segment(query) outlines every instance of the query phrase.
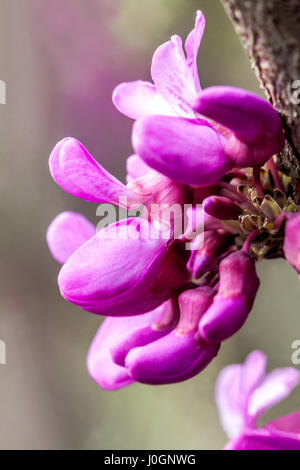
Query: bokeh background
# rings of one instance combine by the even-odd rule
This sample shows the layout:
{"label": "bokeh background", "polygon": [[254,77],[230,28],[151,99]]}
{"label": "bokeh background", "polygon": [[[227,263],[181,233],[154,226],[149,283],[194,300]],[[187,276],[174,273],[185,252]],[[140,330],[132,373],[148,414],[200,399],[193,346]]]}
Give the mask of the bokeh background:
{"label": "bokeh background", "polygon": [[[292,341],[300,338],[299,315],[300,292],[297,277],[291,268],[282,261],[263,262],[259,267],[262,283],[254,308],[244,328],[222,346],[219,356],[200,376],[178,385],[153,387],[138,385],[116,392],[104,392],[89,378],[85,366],[86,352],[101,320],[64,301],[59,294],[56,282],[59,266],[50,256],[45,241],[46,226],[58,212],[65,210],[77,210],[96,222],[95,206],[64,193],[51,179],[48,169],[48,156],[55,143],[63,137],[70,135],[82,141],[103,166],[124,180],[125,158],[131,153],[130,132],[132,122],[118,113],[111,103],[112,90],[119,82],[137,79],[149,79],[150,61],[155,48],[175,33],[185,36],[192,27],[196,8],[202,9],[207,18],[207,27],[199,55],[199,68],[202,85],[227,84],[238,86],[260,93],[257,82],[235,33],[218,0],[24,0],[0,0],[0,78],[7,84],[7,105],[0,105],[1,151],[0,187],[1,254],[0,273],[0,338],[7,344],[7,365],[0,365],[0,449],[218,449],[224,446],[226,437],[221,428],[214,400],[214,384],[219,371],[227,364],[242,361],[251,350],[259,348],[269,354],[269,368],[291,365]],[[300,406],[299,393],[296,389],[290,398],[267,414],[264,420],[292,411]]]}

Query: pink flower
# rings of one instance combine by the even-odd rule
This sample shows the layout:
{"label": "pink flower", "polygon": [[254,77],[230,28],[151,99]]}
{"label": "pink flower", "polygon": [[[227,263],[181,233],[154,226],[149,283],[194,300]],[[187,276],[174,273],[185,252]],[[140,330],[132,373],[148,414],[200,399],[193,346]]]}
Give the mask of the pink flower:
{"label": "pink flower", "polygon": [[253,351],[246,359],[244,364],[236,364],[225,367],[218,377],[216,385],[216,400],[222,425],[231,440],[230,440],[225,449],[238,450],[300,450],[300,411],[296,412],[271,422],[261,428],[257,428],[257,419],[270,408],[288,396],[293,389],[300,383],[300,372],[291,367],[274,370],[266,375],[265,371],[267,359],[266,355],[260,351]]}
{"label": "pink flower", "polygon": [[[58,277],[60,292],[65,299],[87,311],[106,317],[91,346],[88,356],[88,368],[93,379],[103,388],[116,389],[137,382],[152,384],[173,383],[190,378],[205,368],[217,354],[221,343],[240,329],[251,311],[259,285],[255,264],[259,259],[282,257],[284,221],[298,208],[290,196],[287,176],[278,171],[271,155],[281,148],[283,139],[279,115],[267,102],[246,91],[229,87],[215,87],[201,90],[197,71],[196,58],[204,28],[204,16],[198,11],[195,26],[185,42],[185,54],[179,37],[175,36],[156,50],[152,63],[153,84],[139,81],[120,85],[114,92],[114,102],[121,111],[136,120],[133,130],[133,145],[136,153],[127,158],[127,184],[122,183],[102,167],[76,139],[68,137],[57,144],[51,154],[49,163],[51,175],[57,184],[72,195],[94,203],[107,203],[133,212],[128,217],[112,223],[97,231],[91,223],[77,213],[65,212],[54,219],[47,232],[48,245],[55,259],[63,264]],[[293,247],[297,224],[296,217],[288,222],[286,230],[285,254],[293,266],[298,244]],[[141,206],[140,215],[134,212]],[[191,251],[185,248],[189,242]]]}
{"label": "pink flower", "polygon": [[252,308],[260,282],[255,269],[255,261],[248,253],[241,251],[230,254],[222,259],[219,265],[219,284],[217,293],[212,304],[200,321],[199,326],[199,332],[202,338],[211,343],[218,343],[228,338],[238,331],[244,323]]}
{"label": "pink flower", "polygon": [[289,218],[288,222],[286,224],[285,231],[284,250],[285,256],[288,262],[297,272],[300,277],[300,214],[298,213]]}
{"label": "pink flower", "polygon": [[90,375],[103,389],[116,389],[126,386],[135,381],[154,385],[178,382],[190,378],[202,371],[216,355],[219,349],[219,344],[208,344],[197,335],[197,327],[200,318],[213,300],[214,290],[207,287],[201,287],[193,290],[188,290],[179,295],[178,300],[169,300],[150,312],[135,317],[107,318],[100,327],[88,353],[87,364]]}
{"label": "pink flower", "polygon": [[184,260],[176,250],[176,246],[168,247],[167,241],[161,238],[158,233],[154,233],[155,229],[151,226],[151,231],[153,238],[149,239],[150,224],[145,219],[131,218],[123,220],[96,233],[89,221],[78,214],[68,212],[56,217],[49,227],[47,235],[48,243],[54,257],[64,264],[59,274],[58,281],[61,293],[64,298],[88,311],[99,314],[112,316],[133,315],[144,313],[158,306],[172,295],[186,281],[187,273],[184,269]]}
{"label": "pink flower", "polygon": [[282,149],[284,142],[280,118],[276,112],[268,102],[248,91],[232,87],[216,86],[201,90],[197,69],[197,55],[205,25],[204,15],[199,10],[196,15],[195,26],[186,39],[184,52],[182,41],[179,36],[172,36],[170,40],[158,47],[153,56],[151,68],[153,83],[138,81],[120,84],[113,92],[113,103],[124,115],[137,120],[133,129],[133,145],[136,152],[148,165],[175,180],[184,184],[203,185],[214,183],[234,166],[244,167],[262,165],[275,153]]}
{"label": "pink flower", "polygon": [[172,36],[171,40],[158,47],[153,56],[151,68],[151,73],[154,84],[138,80],[133,82],[123,83],[117,86],[113,93],[113,102],[120,112],[133,119],[137,119],[145,116],[154,115],[179,116],[190,118],[194,118],[193,104],[198,92],[201,90],[197,68],[197,57],[198,51],[205,26],[205,17],[199,10],[196,15],[195,27],[188,36],[185,43],[186,56],[185,57],[181,38],[177,35]]}

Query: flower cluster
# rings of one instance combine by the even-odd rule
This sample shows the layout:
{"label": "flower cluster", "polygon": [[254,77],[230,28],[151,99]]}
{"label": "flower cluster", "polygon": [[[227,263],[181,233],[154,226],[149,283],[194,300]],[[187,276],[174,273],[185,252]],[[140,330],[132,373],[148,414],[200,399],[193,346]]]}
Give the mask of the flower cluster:
{"label": "flower cluster", "polygon": [[265,371],[267,359],[264,353],[260,351],[253,351],[246,359],[244,364],[236,364],[228,366],[221,371],[216,384],[216,399],[222,424],[225,431],[231,439],[224,449],[231,450],[300,450],[300,411],[279,418],[260,428],[256,427],[258,418],[270,408],[288,396],[291,392],[300,382],[300,372],[291,367],[274,370],[266,375]]}
{"label": "flower cluster", "polygon": [[[149,384],[173,383],[187,379],[201,372],[216,355],[222,342],[240,329],[251,310],[259,285],[254,263],[261,259],[283,256],[284,251],[289,262],[300,272],[300,245],[296,235],[300,229],[300,216],[292,196],[289,177],[278,170],[273,157],[285,145],[281,122],[277,113],[267,101],[245,90],[221,86],[201,89],[197,68],[197,55],[205,24],[204,15],[198,10],[194,27],[183,45],[180,36],[174,36],[155,51],[151,68],[153,83],[141,81],[120,84],[113,92],[113,102],[122,113],[135,120],[132,137],[135,154],[127,158],[127,185],[123,184],[106,171],[88,152],[83,145],[73,138],[64,139],[56,145],[50,157],[50,171],[57,184],[69,193],[90,202],[113,204],[136,214],[97,230],[82,215],[66,212],[56,217],[48,229],[47,240],[53,256],[63,265],[58,280],[61,293],[66,300],[90,312],[106,316],[90,348],[87,362],[90,375],[104,389],[117,389],[136,381]],[[143,208],[138,216],[136,210],[142,204]]]}

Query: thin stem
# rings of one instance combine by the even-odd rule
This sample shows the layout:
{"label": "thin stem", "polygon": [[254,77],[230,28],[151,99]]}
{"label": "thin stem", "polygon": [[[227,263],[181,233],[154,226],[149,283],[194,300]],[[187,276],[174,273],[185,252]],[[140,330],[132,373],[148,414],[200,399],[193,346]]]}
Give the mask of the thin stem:
{"label": "thin stem", "polygon": [[274,225],[276,229],[279,229],[281,226],[284,220],[292,218],[295,214],[296,213],[290,212],[284,212],[277,216],[274,222]]}
{"label": "thin stem", "polygon": [[221,181],[217,182],[217,184],[218,186],[232,194],[232,198],[237,201],[239,202],[243,202],[248,199],[245,196],[237,191],[236,186],[233,185],[229,183]]}
{"label": "thin stem", "polygon": [[267,162],[266,165],[269,171],[271,172],[274,182],[276,188],[282,191],[284,190],[283,186],[282,181],[279,175],[278,169],[272,156]]}
{"label": "thin stem", "polygon": [[253,183],[257,192],[258,197],[263,198],[264,198],[264,190],[263,186],[261,182],[260,175],[260,167],[254,167],[253,170]]}
{"label": "thin stem", "polygon": [[258,229],[254,229],[247,237],[246,240],[243,245],[242,250],[244,252],[249,253],[250,251],[251,244],[254,238],[258,235],[259,231]]}

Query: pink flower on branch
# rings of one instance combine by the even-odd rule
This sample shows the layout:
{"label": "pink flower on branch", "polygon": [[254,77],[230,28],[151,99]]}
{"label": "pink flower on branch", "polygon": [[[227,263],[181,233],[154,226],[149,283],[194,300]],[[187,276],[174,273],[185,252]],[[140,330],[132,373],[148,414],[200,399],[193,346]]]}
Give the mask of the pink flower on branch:
{"label": "pink flower on branch", "polygon": [[280,118],[276,112],[267,101],[246,90],[231,87],[217,86],[202,90],[197,71],[197,55],[205,27],[204,15],[198,10],[194,28],[187,37],[184,50],[180,36],[172,36],[171,40],[158,47],[153,56],[151,68],[153,83],[138,81],[120,84],[113,92],[113,101],[116,107],[127,116],[137,120],[133,132],[133,146],[141,158],[150,166],[179,182],[197,185],[209,184],[216,181],[234,166],[245,167],[262,165],[274,154],[282,149],[284,142]]}
{"label": "pink flower on branch", "polygon": [[[97,231],[91,223],[78,214],[66,212],[55,218],[48,229],[47,241],[54,258],[63,265],[58,278],[59,289],[65,299],[87,311],[106,317],[90,347],[87,364],[91,376],[103,389],[117,389],[135,382],[154,384],[172,383],[188,379],[202,371],[217,354],[221,343],[237,332],[245,322],[252,308],[259,285],[255,263],[264,257],[270,259],[284,256],[299,271],[297,260],[300,248],[296,242],[298,230],[298,208],[291,194],[289,177],[277,169],[273,156],[284,145],[280,117],[267,101],[247,91],[230,87],[213,87],[201,90],[197,69],[197,54],[204,29],[204,15],[197,11],[195,27],[187,37],[184,53],[181,39],[176,35],[156,50],[152,63],[152,83],[138,81],[119,85],[114,92],[113,99],[119,110],[135,120],[132,139],[135,153],[127,159],[127,185],[120,181],[104,169],[75,138],[66,138],[57,144],[50,156],[50,171],[55,182],[67,192],[86,201],[130,211],[127,218],[113,221]],[[141,206],[140,214],[135,212]]]}

